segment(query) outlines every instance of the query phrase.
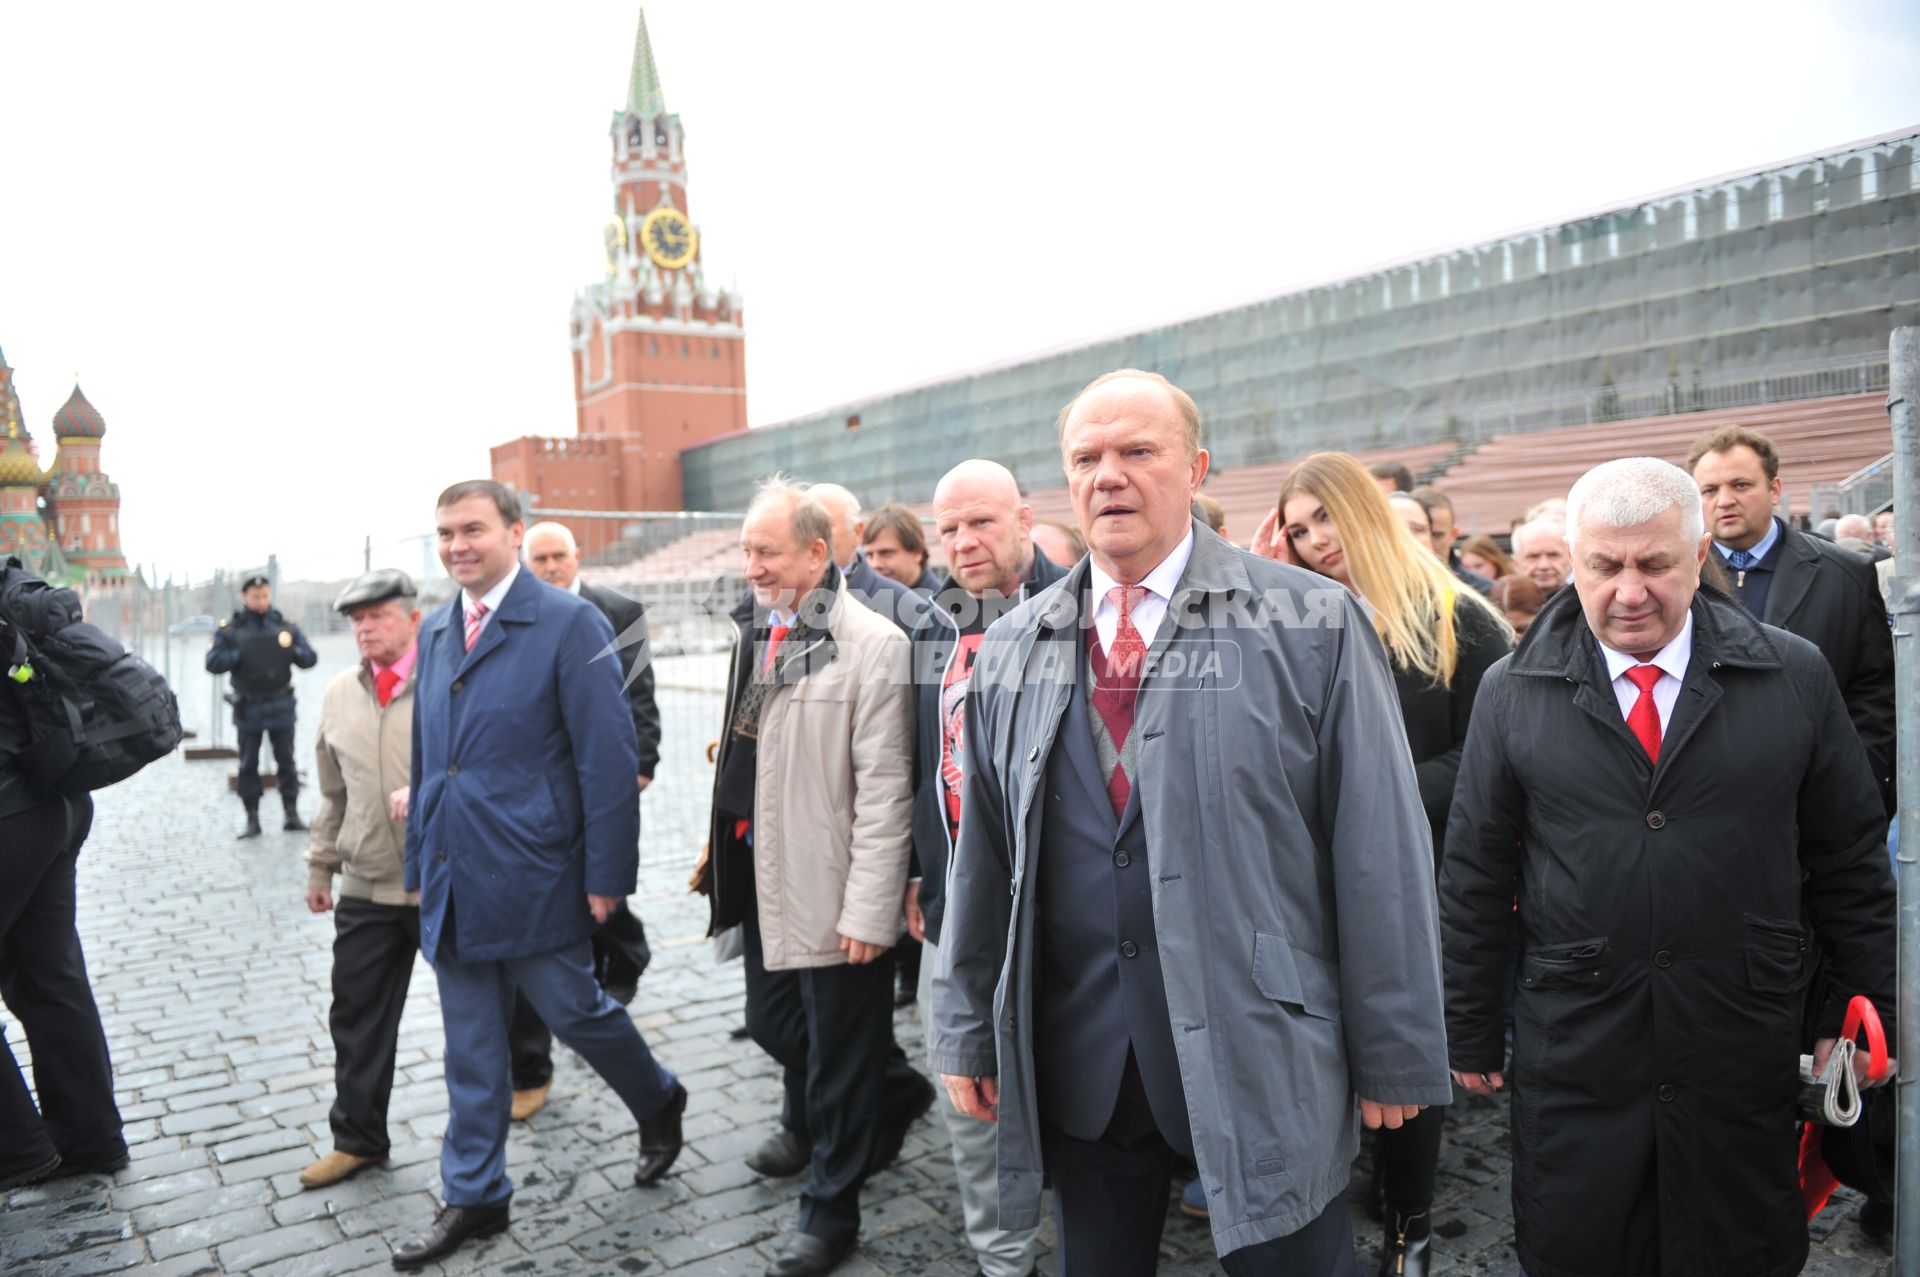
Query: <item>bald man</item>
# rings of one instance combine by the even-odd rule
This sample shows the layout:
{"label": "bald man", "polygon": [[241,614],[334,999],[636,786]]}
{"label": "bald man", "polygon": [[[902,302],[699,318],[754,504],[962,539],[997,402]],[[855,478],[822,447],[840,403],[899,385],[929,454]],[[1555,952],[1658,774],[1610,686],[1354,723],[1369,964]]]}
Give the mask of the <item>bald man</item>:
{"label": "bald man", "polygon": [[866,524],[858,497],[840,484],[822,482],[809,485],[805,490],[827,515],[832,532],[831,545],[832,560],[838,566],[850,593],[866,606],[891,620],[905,632],[910,633],[913,621],[922,608],[922,597],[909,588],[882,575],[872,568],[861,549]]}
{"label": "bald man", "polygon": [[[949,566],[949,579],[912,631],[918,701],[913,863],[905,901],[909,931],[925,945],[917,1000],[931,1041],[931,981],[938,959],[948,866],[959,826],[965,702],[974,660],[988,624],[1026,598],[1059,580],[1065,572],[1032,545],[1033,514],[1010,471],[994,461],[969,459],[941,478],[933,494],[936,529]],[[939,1104],[951,1140],[967,1239],[984,1277],[1023,1277],[1033,1270],[1037,1242],[1034,1228],[1003,1229],[999,1223],[996,1128]]]}

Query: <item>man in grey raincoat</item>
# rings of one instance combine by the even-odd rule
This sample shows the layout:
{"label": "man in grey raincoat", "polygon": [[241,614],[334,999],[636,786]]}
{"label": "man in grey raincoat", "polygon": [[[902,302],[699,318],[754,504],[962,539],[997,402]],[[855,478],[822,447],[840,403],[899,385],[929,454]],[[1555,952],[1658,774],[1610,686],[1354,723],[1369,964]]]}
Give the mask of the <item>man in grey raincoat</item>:
{"label": "man in grey raincoat", "polygon": [[1430,845],[1384,649],[1354,598],[1322,579],[1238,550],[1191,520],[1188,506],[1208,468],[1193,400],[1157,375],[1128,370],[1092,382],[1061,414],[1062,458],[1091,557],[988,630],[967,696],[962,816],[936,978],[932,1057],[957,1108],[999,1124],[1001,1226],[1037,1223],[1043,1167],[1051,1171],[1066,1275],[1153,1273],[1175,1151],[1192,1155],[1208,1188],[1215,1243],[1229,1273],[1354,1273],[1353,1241],[1343,1195],[1361,1124],[1396,1126],[1425,1106],[1449,1101]]}

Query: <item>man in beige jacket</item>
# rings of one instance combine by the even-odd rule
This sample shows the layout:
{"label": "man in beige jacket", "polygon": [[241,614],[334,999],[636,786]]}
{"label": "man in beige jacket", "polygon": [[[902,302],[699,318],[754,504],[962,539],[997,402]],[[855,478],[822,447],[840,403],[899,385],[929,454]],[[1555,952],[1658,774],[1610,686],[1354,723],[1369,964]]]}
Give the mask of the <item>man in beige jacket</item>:
{"label": "man in beige jacket", "polygon": [[316,773],[323,802],[312,826],[306,903],[313,913],[334,912],[335,932],[330,1025],[336,1054],[336,1097],[330,1115],[335,1148],[300,1173],[303,1188],[326,1187],[386,1158],[389,1146],[386,1123],[400,1021],[419,944],[418,896],[403,889],[403,856],[413,703],[412,677],[420,619],[414,583],[398,570],[378,570],[356,579],[334,604],[350,620],[362,662],[332,679],[324,694],[316,747]]}
{"label": "man in beige jacket", "polygon": [[853,599],[830,556],[831,526],[825,510],[805,492],[777,478],[762,486],[745,517],[741,539],[752,603],[734,615],[739,626],[716,772],[709,856],[698,881],[711,897],[714,930],[743,925],[748,1031],[786,1070],[786,1099],[778,1138],[804,1151],[808,1176],[797,1225],[767,1272],[773,1277],[806,1277],[831,1270],[858,1239],[860,1189],[880,1144],[924,1108],[928,1084],[909,1068],[890,1069],[893,948],[900,935],[910,839],[914,710],[908,641],[895,625]]}

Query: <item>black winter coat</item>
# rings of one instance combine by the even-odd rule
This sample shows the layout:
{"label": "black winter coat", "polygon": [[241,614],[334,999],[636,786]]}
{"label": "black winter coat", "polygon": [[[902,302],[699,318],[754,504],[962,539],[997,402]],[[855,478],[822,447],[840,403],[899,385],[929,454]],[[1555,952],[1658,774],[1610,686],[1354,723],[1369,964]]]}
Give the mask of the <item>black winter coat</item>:
{"label": "black winter coat", "polygon": [[[645,607],[641,602],[617,591],[581,582],[580,595],[606,616],[614,631],[617,653],[638,743],[639,759],[638,775],[654,777],[659,762],[662,725],[655,694],[655,674],[652,668],[653,653],[645,623]],[[634,641],[622,641],[631,634]]]}
{"label": "black winter coat", "polygon": [[1442,850],[1462,754],[1476,697],[1486,671],[1513,648],[1507,633],[1481,609],[1464,603],[1455,605],[1454,622],[1458,653],[1452,686],[1442,686],[1395,663],[1394,680],[1421,798],[1432,832],[1436,867]]}
{"label": "black winter coat", "polygon": [[1885,810],[1890,819],[1895,809],[1895,666],[1891,632],[1872,562],[1819,538],[1781,526],[1783,542],[1766,602],[1763,621],[1803,637],[1817,647],[1830,665],[1850,717],[1864,745]]}
{"label": "black winter coat", "polygon": [[1797,1173],[1795,1118],[1802,1007],[1810,964],[1806,919],[1848,990],[1871,994],[1884,1019],[1894,1012],[1895,902],[1878,793],[1828,666],[1805,640],[1761,624],[1726,596],[1704,589],[1694,598],[1692,655],[1655,768],[1626,725],[1574,589],[1549,601],[1514,654],[1484,678],[1462,764],[1439,882],[1451,1066],[1463,1072],[1494,1072],[1504,1065],[1502,991],[1514,921],[1524,941],[1509,1076],[1514,1153],[1513,1205],[1520,1262],[1533,1277],[1647,1274],[1754,1277],[1799,1273],[1809,1248]]}

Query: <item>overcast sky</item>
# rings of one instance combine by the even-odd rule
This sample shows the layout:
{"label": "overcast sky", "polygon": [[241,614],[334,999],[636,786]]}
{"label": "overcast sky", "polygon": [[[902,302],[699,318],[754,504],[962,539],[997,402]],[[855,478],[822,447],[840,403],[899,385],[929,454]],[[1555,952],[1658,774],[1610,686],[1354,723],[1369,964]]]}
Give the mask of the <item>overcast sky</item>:
{"label": "overcast sky", "polygon": [[[750,421],[764,424],[989,361],[1159,322],[1920,122],[1920,6],[1888,0],[1613,3],[1605,6],[1195,3],[742,4],[657,0],[646,11],[668,104],[686,124],[692,206],[708,271],[747,299]],[[103,461],[122,489],[128,557],[177,576],[279,556],[290,577],[355,573],[368,534],[379,561],[416,568],[438,489],[487,472],[487,446],[520,435],[574,433],[566,322],[574,290],[604,273],[600,235],[610,206],[608,119],[624,98],[637,5],[596,0],[549,5],[0,3],[0,338],[44,463],[52,454],[50,422],[76,374],[110,426]]]}

